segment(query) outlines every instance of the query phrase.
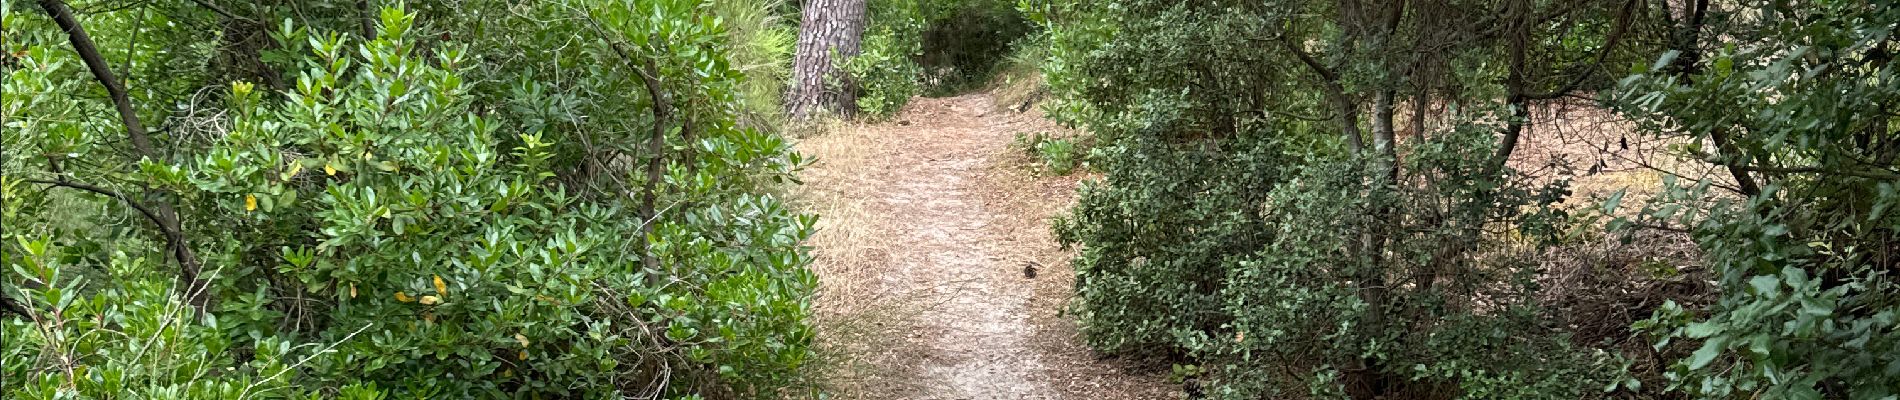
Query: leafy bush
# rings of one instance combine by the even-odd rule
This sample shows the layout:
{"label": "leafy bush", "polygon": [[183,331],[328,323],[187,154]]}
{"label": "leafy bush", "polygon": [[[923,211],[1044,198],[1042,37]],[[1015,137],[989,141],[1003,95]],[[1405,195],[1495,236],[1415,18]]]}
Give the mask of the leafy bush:
{"label": "leafy bush", "polygon": [[[1372,398],[1552,398],[1686,396],[1698,398],[1890,398],[1897,392],[1894,249],[1900,177],[1892,21],[1900,21],[1893,2],[1822,1],[1797,7],[1700,1],[1664,2],[1660,13],[1618,2],[1512,3],[1499,12],[1492,3],[1338,3],[1290,1],[1231,4],[1138,1],[1025,1],[1023,12],[1047,26],[1050,60],[1042,69],[1056,99],[1050,115],[1087,128],[1101,140],[1103,181],[1085,184],[1079,204],[1056,228],[1063,242],[1082,247],[1076,262],[1079,317],[1091,344],[1103,350],[1183,358],[1204,368],[1223,399],[1294,396]],[[1526,176],[1508,167],[1518,136],[1531,134],[1539,101],[1598,92],[1641,134],[1685,160],[1652,204],[1613,223],[1625,228],[1693,234],[1717,280],[1720,300],[1702,310],[1671,301],[1629,333],[1658,335],[1645,358],[1682,356],[1662,376],[1666,385],[1642,385],[1612,345],[1573,342],[1539,304],[1536,263],[1555,239],[1582,228],[1557,203],[1567,195],[1562,178]],[[1397,135],[1398,102],[1416,106],[1410,138]],[[1629,147],[1621,132],[1596,132],[1600,148]],[[1632,63],[1637,74],[1618,82],[1597,70]]]}
{"label": "leafy bush", "polygon": [[770,129],[782,124],[782,99],[790,78],[790,63],[797,39],[796,14],[784,14],[785,0],[733,0],[710,2],[714,13],[725,20],[731,48],[728,58],[734,69],[746,75],[739,87],[743,104],[741,121],[756,129]]}
{"label": "leafy bush", "polygon": [[1049,118],[1068,125],[1085,126],[1091,113],[1089,102],[1083,100],[1083,91],[1100,83],[1091,81],[1086,70],[1090,52],[1105,44],[1116,29],[1118,14],[1102,12],[1083,2],[1065,1],[1025,0],[1018,3],[1018,10],[1041,29],[1041,33],[1031,37],[1043,50],[1035,56],[1034,64],[1039,68],[1043,79],[1051,94],[1049,102],[1042,106]]}
{"label": "leafy bush", "polygon": [[1043,161],[1045,166],[1053,173],[1060,175],[1067,175],[1077,167],[1076,147],[1075,142],[1069,139],[1058,139],[1045,140],[1036,146],[1036,151]]}
{"label": "leafy bush", "polygon": [[1719,301],[1703,311],[1670,303],[1638,326],[1657,336],[1656,347],[1685,342],[1695,351],[1669,368],[1673,388],[1700,398],[1879,399],[1900,395],[1900,268],[1900,238],[1900,173],[1899,118],[1900,86],[1895,84],[1893,21],[1900,21],[1900,3],[1821,1],[1794,8],[1761,8],[1762,20],[1737,21],[1708,52],[1671,52],[1627,80],[1612,103],[1639,123],[1646,134],[1678,141],[1675,154],[1723,170],[1720,178],[1693,180],[1671,179],[1665,194],[1646,206],[1630,226],[1660,226],[1691,230],[1721,286]]}
{"label": "leafy bush", "polygon": [[[1049,24],[1050,58],[1043,71],[1056,98],[1051,114],[1086,128],[1100,144],[1092,163],[1104,179],[1083,184],[1077,206],[1055,226],[1061,242],[1076,247],[1077,313],[1090,344],[1103,351],[1189,361],[1207,371],[1208,395],[1220,398],[1584,398],[1602,395],[1602,387],[1626,380],[1614,355],[1570,344],[1562,330],[1550,328],[1537,301],[1536,259],[1570,218],[1555,205],[1569,193],[1561,181],[1538,185],[1496,160],[1497,134],[1510,126],[1505,104],[1491,104],[1496,87],[1472,87],[1448,94],[1462,105],[1443,124],[1396,144],[1391,136],[1391,94],[1408,86],[1378,76],[1379,48],[1360,49],[1337,33],[1345,24],[1328,3],[1284,2],[1232,7],[1164,1],[1075,2],[1053,1],[1023,4],[1030,15]],[[1484,54],[1492,43],[1475,41],[1449,52]],[[1502,70],[1459,70],[1492,82]],[[1358,143],[1360,126],[1373,126],[1373,139]],[[1325,51],[1308,62],[1293,53]]]}
{"label": "leafy bush", "polygon": [[858,103],[860,110],[873,117],[888,116],[900,110],[912,97],[929,92],[943,94],[981,83],[1004,58],[1010,45],[1030,33],[1032,26],[1004,0],[941,2],[910,0],[869,0],[868,22],[861,46],[861,54],[848,62],[847,66],[859,87]]}
{"label": "leafy bush", "polygon": [[922,10],[917,0],[870,0],[867,26],[862,38],[860,54],[848,61],[846,65],[859,89],[857,100],[859,110],[872,118],[888,117],[896,113],[918,92],[924,70],[915,60],[922,50],[918,38],[924,26]]}
{"label": "leafy bush", "polygon": [[[737,124],[745,75],[729,64],[726,26],[699,1],[519,6],[469,1],[464,12],[420,23],[416,12],[382,9],[375,38],[359,39],[355,15],[277,24],[269,64],[295,76],[284,89],[246,82],[206,82],[225,104],[207,117],[183,99],[149,102],[138,114],[171,116],[149,150],[123,151],[127,128],[103,102],[77,96],[99,86],[48,19],[4,9],[7,46],[29,49],[5,80],[5,148],[38,150],[5,153],[0,188],[7,225],[0,258],[12,271],[0,296],[18,300],[20,316],[4,319],[4,376],[7,398],[123,397],[187,398],[306,397],[774,397],[797,387],[813,334],[806,322],[815,281],[800,243],[811,233],[814,218],[790,212],[762,186],[787,179],[800,161],[779,136]],[[132,40],[126,30],[93,30],[104,47]],[[213,79],[205,76],[140,76],[130,82]],[[123,22],[89,14],[81,21],[114,28]],[[177,233],[157,221],[175,217]]]}
{"label": "leafy bush", "polygon": [[1055,137],[1046,132],[1037,132],[1026,135],[1018,132],[1012,145],[1029,156],[1039,160],[1046,170],[1057,175],[1068,175],[1080,166],[1087,152],[1086,148],[1078,145],[1079,140],[1075,138],[1063,138]]}

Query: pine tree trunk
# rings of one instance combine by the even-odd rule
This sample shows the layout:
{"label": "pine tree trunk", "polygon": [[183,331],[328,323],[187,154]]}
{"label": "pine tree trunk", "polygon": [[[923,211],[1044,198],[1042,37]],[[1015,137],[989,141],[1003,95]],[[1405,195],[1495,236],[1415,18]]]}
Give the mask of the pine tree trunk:
{"label": "pine tree trunk", "polygon": [[856,111],[855,84],[842,66],[845,61],[859,54],[862,37],[865,26],[866,0],[808,0],[802,9],[802,23],[797,45],[791,86],[787,95],[786,106],[793,119],[806,119],[824,110],[848,117]]}

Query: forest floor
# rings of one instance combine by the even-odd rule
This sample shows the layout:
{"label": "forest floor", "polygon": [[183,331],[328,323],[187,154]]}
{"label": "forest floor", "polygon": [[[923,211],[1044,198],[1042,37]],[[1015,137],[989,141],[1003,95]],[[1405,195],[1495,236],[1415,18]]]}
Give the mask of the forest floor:
{"label": "forest floor", "polygon": [[1166,384],[1165,369],[1097,355],[1084,344],[1073,318],[1063,313],[1072,296],[1073,273],[1067,262],[1074,252],[1061,250],[1051,235],[1049,220],[1073,204],[1078,177],[1043,176],[1028,167],[1033,161],[1008,146],[1017,134],[1058,129],[1033,110],[1022,114],[996,105],[991,94],[973,94],[954,98],[917,98],[888,122],[872,124],[839,123],[798,142],[799,151],[817,160],[805,170],[797,198],[807,211],[821,214],[820,231],[812,240],[821,285],[817,302],[818,340],[827,370],[824,384],[844,399],[1039,399],[1060,400],[1167,399],[1181,397],[1178,386]]}

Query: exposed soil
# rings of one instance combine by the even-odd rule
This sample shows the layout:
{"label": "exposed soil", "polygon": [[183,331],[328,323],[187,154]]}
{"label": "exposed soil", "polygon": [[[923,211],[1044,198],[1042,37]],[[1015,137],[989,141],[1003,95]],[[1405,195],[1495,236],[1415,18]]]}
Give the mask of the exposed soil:
{"label": "exposed soil", "polygon": [[[817,305],[820,321],[819,341],[842,365],[832,379],[843,397],[873,399],[1162,399],[1179,397],[1178,388],[1167,384],[1160,368],[1139,368],[1124,361],[1099,357],[1082,344],[1074,321],[1060,312],[1071,299],[1073,274],[1067,263],[1070,253],[1060,250],[1049,232],[1049,220],[1073,202],[1077,178],[1037,176],[1008,146],[1017,133],[1054,129],[1033,112],[1021,114],[995,106],[987,93],[952,98],[916,99],[889,123],[836,127],[821,135],[801,141],[799,150],[819,160],[807,170],[800,199],[826,219],[813,243],[822,284]],[[1026,266],[1036,269],[1034,278],[1026,277]]]}

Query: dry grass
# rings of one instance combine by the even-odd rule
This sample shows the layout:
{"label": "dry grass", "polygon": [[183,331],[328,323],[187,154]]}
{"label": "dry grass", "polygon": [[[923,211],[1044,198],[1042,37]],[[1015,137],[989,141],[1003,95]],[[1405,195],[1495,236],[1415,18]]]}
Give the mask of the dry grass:
{"label": "dry grass", "polygon": [[1573,194],[1564,204],[1571,207],[1594,207],[1616,192],[1624,192],[1623,205],[1616,214],[1625,216],[1632,215],[1645,203],[1661,191],[1666,176],[1675,175],[1684,185],[1703,179],[1711,179],[1718,185],[1733,185],[1733,181],[1708,164],[1685,159],[1670,148],[1685,143],[1686,139],[1662,137],[1636,132],[1633,125],[1615,113],[1589,101],[1571,100],[1540,106],[1532,112],[1533,124],[1528,127],[1511,159],[1511,166],[1525,173],[1537,184],[1568,178]]}
{"label": "dry grass", "polygon": [[995,106],[1009,111],[1024,112],[1046,98],[1049,93],[1040,74],[1033,70],[1026,73],[1007,73],[1001,74],[991,83],[989,91],[995,98]]}
{"label": "dry grass", "polygon": [[866,308],[876,297],[877,267],[887,264],[892,241],[875,233],[875,227],[884,225],[883,216],[867,212],[866,196],[852,189],[864,186],[862,180],[876,169],[871,155],[880,150],[876,139],[864,126],[849,122],[825,121],[812,128],[796,145],[799,152],[815,161],[800,174],[805,183],[794,192],[794,200],[804,212],[820,215],[819,230],[810,241],[817,262],[814,267],[819,275],[828,279],[819,287],[819,296],[825,300],[819,304],[819,314],[845,314]]}
{"label": "dry grass", "polygon": [[886,216],[869,210],[866,179],[877,172],[876,154],[884,150],[875,128],[857,123],[826,119],[800,128],[797,150],[814,162],[800,174],[805,183],[794,191],[791,199],[804,212],[820,215],[817,233],[809,240],[815,260],[813,270],[821,278],[814,307],[818,355],[813,372],[832,398],[849,399],[889,398],[917,388],[905,387],[904,381],[916,371],[892,370],[889,360],[916,356],[893,353],[887,342],[907,335],[909,321],[926,308],[918,299],[896,298],[879,284],[881,271],[891,264],[892,249],[902,242],[878,232],[878,227],[891,225]]}
{"label": "dry grass", "polygon": [[[1154,399],[1171,397],[1152,373],[1128,373],[1127,364],[1101,361],[1082,344],[1074,323],[1059,312],[1072,296],[1067,252],[1057,249],[1048,230],[1048,219],[1072,203],[1077,177],[1036,176],[1006,146],[1012,132],[1057,130],[1037,113],[1015,113],[980,95],[943,99],[917,99],[890,123],[870,124],[830,121],[812,124],[797,132],[799,151],[815,161],[801,175],[806,184],[790,193],[800,211],[820,214],[819,232],[810,240],[820,285],[814,307],[818,354],[812,373],[832,398],[867,399],[1010,398],[1009,392],[1038,399]],[[1024,265],[1041,265],[1042,276],[1031,281],[1020,276]]]}
{"label": "dry grass", "polygon": [[[1633,323],[1647,318],[1669,299],[1693,308],[1708,303],[1714,290],[1709,271],[1701,265],[1701,252],[1686,233],[1659,230],[1607,231],[1601,225],[1588,228],[1580,236],[1537,253],[1540,292],[1538,298],[1550,321],[1572,336],[1572,343],[1626,356],[1632,363],[1630,372],[1646,382],[1660,381],[1668,363],[1686,352],[1680,344],[1657,352],[1642,334],[1630,330]],[[1708,164],[1685,159],[1670,149],[1688,139],[1662,138],[1637,132],[1627,120],[1588,101],[1551,104],[1532,111],[1535,124],[1526,132],[1512,160],[1512,167],[1525,172],[1532,183],[1546,183],[1568,178],[1572,195],[1560,206],[1574,210],[1576,215],[1598,214],[1606,198],[1623,192],[1621,205],[1608,215],[1629,218],[1641,214],[1643,206],[1663,191],[1665,177],[1675,175],[1683,185],[1707,178],[1717,185],[1733,185],[1733,181]]]}

